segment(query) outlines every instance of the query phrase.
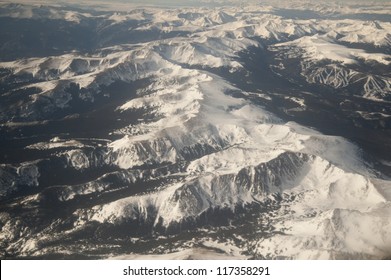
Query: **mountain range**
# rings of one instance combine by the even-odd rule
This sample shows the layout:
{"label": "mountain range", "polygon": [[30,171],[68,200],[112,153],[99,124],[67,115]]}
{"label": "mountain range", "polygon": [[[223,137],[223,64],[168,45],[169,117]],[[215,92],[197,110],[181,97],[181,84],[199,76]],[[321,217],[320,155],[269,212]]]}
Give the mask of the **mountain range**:
{"label": "mountain range", "polygon": [[250,5],[179,7],[136,7],[124,12],[75,6],[11,4],[1,3],[0,8],[0,146],[0,253],[2,258],[99,258],[135,258],[158,255],[163,258],[330,259],[382,259],[391,257],[391,31],[391,17],[385,16],[391,7],[385,3],[376,6],[354,5],[338,9],[334,6],[301,4],[294,8],[258,4]]}

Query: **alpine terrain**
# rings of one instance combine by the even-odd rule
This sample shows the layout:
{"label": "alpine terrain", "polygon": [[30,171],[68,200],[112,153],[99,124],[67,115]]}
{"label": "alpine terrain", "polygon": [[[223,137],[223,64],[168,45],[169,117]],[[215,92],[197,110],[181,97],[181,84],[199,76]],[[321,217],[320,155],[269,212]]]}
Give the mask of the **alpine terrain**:
{"label": "alpine terrain", "polygon": [[184,259],[390,259],[391,252],[391,3],[387,1],[348,1],[344,4],[303,1],[205,1],[199,3],[160,5],[93,2],[96,4],[60,4],[55,1],[22,4],[0,2],[0,258],[5,259],[70,259],[143,258]]}

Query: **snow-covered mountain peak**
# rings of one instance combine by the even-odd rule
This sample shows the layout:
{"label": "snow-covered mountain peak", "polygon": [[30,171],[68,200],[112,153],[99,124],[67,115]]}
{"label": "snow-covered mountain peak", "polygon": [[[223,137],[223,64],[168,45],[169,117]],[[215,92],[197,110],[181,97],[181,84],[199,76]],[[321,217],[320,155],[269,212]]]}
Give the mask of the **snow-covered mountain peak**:
{"label": "snow-covered mountain peak", "polygon": [[[306,36],[290,42],[274,45],[277,47],[291,47],[296,48],[296,52],[302,53],[301,57],[308,61],[315,61],[328,60],[338,62],[344,64],[356,64],[362,60],[366,62],[375,61],[382,64],[389,65],[391,62],[391,55],[388,55],[380,53],[367,53],[365,50],[346,47],[337,43],[337,42],[331,38],[338,35],[334,32],[323,35]],[[291,57],[295,57],[296,54],[292,54]]]}

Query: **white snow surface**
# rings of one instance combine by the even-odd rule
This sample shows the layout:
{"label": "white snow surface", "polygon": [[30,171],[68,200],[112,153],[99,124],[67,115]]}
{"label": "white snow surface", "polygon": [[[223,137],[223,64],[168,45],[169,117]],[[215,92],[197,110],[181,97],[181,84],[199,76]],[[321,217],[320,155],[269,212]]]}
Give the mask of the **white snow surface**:
{"label": "white snow surface", "polygon": [[[391,79],[387,71],[380,71],[373,73],[368,73],[365,69],[371,65],[382,65],[379,67],[389,67],[391,64],[391,56],[384,53],[368,52],[362,49],[354,48],[341,45],[340,33],[335,31],[331,31],[322,35],[317,34],[309,36],[304,36],[295,40],[276,44],[270,47],[271,51],[278,52],[278,58],[282,66],[273,66],[277,69],[284,70],[284,61],[291,59],[300,59],[301,74],[309,83],[324,84],[337,89],[347,87],[358,86],[362,89],[356,92],[358,94],[367,99],[378,101],[382,101],[386,100],[391,92]],[[378,28],[383,32],[390,32],[391,26],[386,29]],[[377,44],[373,42],[369,44],[376,46]],[[356,42],[351,43],[369,43],[369,42]],[[345,32],[342,27],[340,32]],[[347,23],[341,23],[344,27]],[[382,34],[382,36],[391,36]],[[376,29],[372,31],[376,33]]]}
{"label": "white snow surface", "polygon": [[312,60],[319,61],[325,59],[340,62],[344,64],[357,64],[359,60],[370,61],[375,61],[382,64],[389,65],[391,62],[391,56],[380,53],[368,53],[361,49],[349,48],[341,45],[336,42],[328,35],[317,35],[303,37],[296,40],[284,43],[274,45],[278,47],[285,46],[291,46],[299,49],[305,53],[301,56],[306,60],[310,61]]}
{"label": "white snow surface", "polygon": [[[75,226],[81,226],[87,221],[96,221],[102,223],[120,223],[125,220],[147,219],[153,208],[155,224],[161,223],[167,227],[188,218],[197,217],[212,207],[233,208],[239,204],[246,204],[265,199],[268,193],[279,192],[295,193],[302,198],[288,207],[294,213],[282,222],[275,221],[276,225],[284,224],[286,236],[274,235],[271,241],[259,240],[259,248],[264,248],[269,241],[276,247],[284,246],[290,249],[280,256],[291,258],[334,258],[350,254],[385,257],[388,251],[389,239],[378,240],[379,235],[383,236],[389,232],[388,199],[378,189],[374,174],[364,165],[355,146],[341,137],[326,136],[292,122],[285,123],[274,115],[242,99],[230,97],[225,92],[239,90],[220,78],[200,70],[187,70],[175,64],[172,71],[161,69],[165,74],[163,79],[158,77],[153,84],[136,98],[119,107],[118,110],[130,110],[136,108],[148,108],[162,116],[156,121],[139,124],[134,135],[128,134],[110,144],[117,165],[126,169],[148,162],[175,162],[182,159],[181,149],[199,144],[211,145],[218,151],[192,161],[188,167],[186,179],[151,193],[125,198],[87,210],[79,210],[74,214],[80,217]],[[254,185],[248,189],[240,187],[235,183],[243,170],[254,177],[256,166],[271,164],[279,157],[289,157],[286,153],[303,154],[311,157],[300,166],[293,166],[292,174],[283,176],[281,185],[272,183],[266,193],[259,190],[260,186]],[[321,240],[333,240],[328,231],[307,231],[307,241],[299,249],[297,243],[304,241],[295,226],[303,224],[323,224],[327,213],[345,213],[338,217],[338,233],[353,231],[357,228],[376,228],[378,235],[371,233],[350,235],[341,243],[323,249],[324,243],[316,241],[320,235]],[[384,216],[378,218],[355,219],[354,223],[348,222],[352,215],[371,217],[374,210]],[[377,240],[368,240],[365,246],[353,247],[354,242],[361,242],[375,235]],[[380,243],[384,245],[384,251],[376,249]],[[388,189],[391,183],[383,182]],[[179,79],[183,82],[179,84],[174,82]],[[307,213],[317,213],[314,217]],[[271,254],[277,258],[281,254]]]}
{"label": "white snow surface", "polygon": [[143,255],[138,255],[134,254],[114,256],[107,259],[111,260],[239,260],[245,258],[239,254],[237,255],[218,252],[212,249],[200,248],[194,248],[196,249],[190,248],[192,249],[185,249],[181,251],[177,252],[158,255],[159,254],[151,255],[153,254]]}

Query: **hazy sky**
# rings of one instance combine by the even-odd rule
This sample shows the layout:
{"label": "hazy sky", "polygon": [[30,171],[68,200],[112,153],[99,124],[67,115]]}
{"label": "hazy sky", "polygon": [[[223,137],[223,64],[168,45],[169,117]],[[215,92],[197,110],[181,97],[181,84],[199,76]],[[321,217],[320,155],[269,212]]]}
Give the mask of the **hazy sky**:
{"label": "hazy sky", "polygon": [[35,3],[44,4],[71,4],[81,6],[91,6],[95,5],[100,6],[111,7],[132,6],[134,5],[139,6],[146,6],[151,5],[156,6],[214,6],[236,4],[262,4],[274,6],[278,6],[282,4],[290,4],[289,7],[295,7],[295,2],[319,4],[323,2],[326,4],[338,3],[339,5],[357,3],[369,6],[373,3],[386,2],[391,4],[391,0],[86,0],[82,1],[76,0],[0,0],[0,2],[22,3],[29,4]]}

